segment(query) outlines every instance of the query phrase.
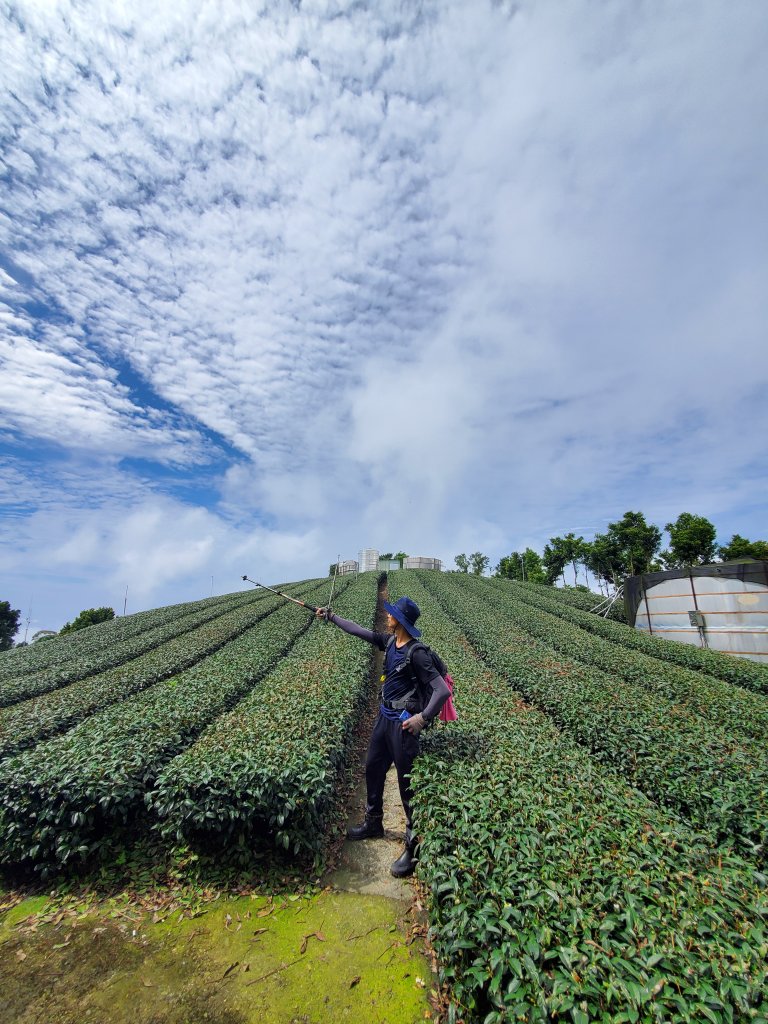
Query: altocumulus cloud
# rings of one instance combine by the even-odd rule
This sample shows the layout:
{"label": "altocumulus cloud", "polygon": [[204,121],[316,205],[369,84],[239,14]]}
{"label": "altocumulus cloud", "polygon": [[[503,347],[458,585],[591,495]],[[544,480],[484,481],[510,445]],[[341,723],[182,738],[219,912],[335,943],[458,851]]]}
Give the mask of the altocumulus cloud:
{"label": "altocumulus cloud", "polygon": [[478,547],[493,557],[587,522],[596,528],[633,506],[661,523],[691,505],[729,531],[762,531],[757,490],[765,480],[766,299],[765,168],[766,26],[762,3],[687,2],[665,7],[602,7],[571,0],[535,5],[268,3],[258,10],[229,3],[87,8],[78,4],[4,4],[0,51],[3,203],[0,208],[0,344],[7,588],[17,605],[36,590],[41,625],[58,625],[86,604],[117,603],[124,583],[143,605],[205,595],[212,574],[226,591],[246,569],[279,580],[322,573],[335,554],[371,544],[443,556]]}

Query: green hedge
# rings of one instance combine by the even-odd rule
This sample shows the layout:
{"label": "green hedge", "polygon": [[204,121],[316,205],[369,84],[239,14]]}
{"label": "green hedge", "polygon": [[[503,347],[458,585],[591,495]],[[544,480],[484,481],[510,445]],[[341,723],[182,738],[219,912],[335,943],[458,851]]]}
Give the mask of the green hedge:
{"label": "green hedge", "polygon": [[[162,832],[188,841],[215,834],[219,842],[246,842],[290,849],[294,854],[317,855],[322,847],[338,779],[365,697],[374,648],[328,624],[308,631],[283,661],[265,678],[262,685],[211,726],[194,745],[170,762],[160,775],[148,802],[162,821]],[[376,610],[376,579],[373,573],[358,577],[350,588],[334,600],[334,609],[341,615],[372,628]]]}
{"label": "green hedge", "polygon": [[[599,606],[605,599],[602,594],[579,590],[569,586],[564,587],[528,582],[513,581],[521,588],[534,595],[541,594],[548,600],[555,601],[566,608],[578,609],[588,614],[594,614],[593,609]],[[625,611],[623,601],[618,601],[612,605],[608,614],[608,619],[626,624]],[[499,577],[491,577],[499,582],[507,584],[513,582]]]}
{"label": "green hedge", "polygon": [[254,598],[251,594],[239,596],[234,602],[224,603],[177,617],[167,623],[152,628],[149,623],[146,631],[134,637],[98,647],[89,654],[49,666],[43,670],[4,682],[0,688],[0,706],[8,707],[64,687],[129,662],[175,638],[190,633],[207,622],[216,620],[233,608],[250,604]]}
{"label": "green hedge", "polygon": [[640,651],[658,659],[709,675],[730,683],[764,694],[768,694],[768,667],[739,657],[647,634],[632,627],[607,621],[600,616],[585,613],[565,603],[554,600],[546,588],[523,586],[514,582],[494,581],[507,587],[520,599],[549,611],[623,647]]}
{"label": "green hedge", "polygon": [[60,666],[73,659],[85,660],[98,654],[104,648],[140,635],[148,630],[174,621],[193,612],[217,607],[243,595],[233,594],[222,597],[211,598],[164,607],[117,618],[71,633],[50,638],[44,642],[0,653],[0,683],[41,671],[52,666]]}
{"label": "green hedge", "polygon": [[[217,716],[228,710],[284,656],[301,634],[314,625],[306,611],[286,602],[265,620],[190,669],[92,716],[70,731],[0,764],[0,863],[31,862],[45,868],[50,862],[66,863],[73,858],[87,856],[108,841],[111,831],[133,821],[164,765],[190,745]],[[308,598],[325,593],[327,580],[308,591]]]}
{"label": "green hedge", "polygon": [[522,695],[542,709],[592,753],[595,758],[617,770],[651,798],[669,806],[689,819],[698,828],[711,830],[719,843],[731,844],[760,863],[764,862],[768,837],[768,763],[763,745],[741,743],[682,706],[659,698],[642,687],[577,662],[553,650],[551,646],[512,626],[509,616],[482,595],[475,596],[457,576],[445,574],[440,580],[440,599],[481,655]]}
{"label": "green hedge", "polygon": [[768,735],[768,700],[762,695],[739,688],[722,680],[650,656],[637,650],[629,649],[597,635],[554,613],[520,599],[520,592],[507,586],[499,586],[497,581],[475,580],[470,584],[474,593],[506,610],[514,624],[581,662],[596,666],[604,671],[640,685],[666,700],[684,704],[713,723],[736,732],[739,737],[764,741]]}
{"label": "green hedge", "polygon": [[420,603],[425,640],[444,656],[455,679],[459,722],[431,729],[414,771],[415,823],[421,842],[418,876],[427,888],[430,935],[439,960],[441,977],[452,993],[451,1019],[488,1024],[561,1021],[652,1024],[709,1021],[715,1024],[766,1020],[767,903],[764,878],[739,857],[710,848],[707,840],[625,783],[614,771],[596,763],[544,715],[525,704],[471,647],[466,631],[443,609],[454,597],[438,574],[403,572],[389,576],[390,598],[406,593]]}
{"label": "green hedge", "polygon": [[43,739],[60,733],[110,705],[128,698],[152,685],[189,668],[252,627],[284,603],[283,599],[265,592],[249,595],[249,601],[239,601],[237,606],[160,645],[140,656],[107,671],[78,681],[49,693],[0,710],[0,759],[33,746]]}

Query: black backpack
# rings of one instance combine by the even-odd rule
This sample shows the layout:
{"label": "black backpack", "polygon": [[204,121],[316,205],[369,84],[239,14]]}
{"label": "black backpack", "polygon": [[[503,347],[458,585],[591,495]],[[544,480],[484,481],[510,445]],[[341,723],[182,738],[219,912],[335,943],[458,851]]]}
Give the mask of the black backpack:
{"label": "black backpack", "polygon": [[[420,649],[426,651],[429,656],[436,671],[445,679],[448,675],[448,669],[441,657],[433,649],[417,640],[413,640],[407,646],[405,656],[397,668],[398,673],[406,672],[410,674],[412,688],[402,697],[396,701],[390,702],[394,710],[406,710],[413,714],[423,709],[428,704],[432,694],[431,687],[420,680],[412,663],[412,658],[415,651]],[[387,644],[386,652],[395,641],[395,637],[390,637]]]}

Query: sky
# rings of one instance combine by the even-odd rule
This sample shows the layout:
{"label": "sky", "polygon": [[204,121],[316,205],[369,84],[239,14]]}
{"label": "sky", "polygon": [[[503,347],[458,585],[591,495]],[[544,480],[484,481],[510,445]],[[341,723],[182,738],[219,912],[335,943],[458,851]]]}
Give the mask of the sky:
{"label": "sky", "polygon": [[661,527],[685,510],[710,518],[724,543],[734,533],[766,540],[768,403],[768,14],[764,0],[603,3],[598,0],[377,0],[55,2],[0,2],[0,598],[23,612],[20,635],[58,628],[84,608],[111,605],[119,614],[241,590],[243,574],[270,584],[324,575],[337,556],[354,559],[363,547],[443,558],[481,550],[494,566],[503,555],[572,531],[589,539],[631,508]]}

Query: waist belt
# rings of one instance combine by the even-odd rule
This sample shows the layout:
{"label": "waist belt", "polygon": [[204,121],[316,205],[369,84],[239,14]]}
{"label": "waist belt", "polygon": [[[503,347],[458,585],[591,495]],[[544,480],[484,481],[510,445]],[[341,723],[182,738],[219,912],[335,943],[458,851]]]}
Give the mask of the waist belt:
{"label": "waist belt", "polygon": [[385,708],[392,711],[401,711],[417,705],[418,701],[414,693],[410,692],[396,701],[386,700],[381,692],[379,696],[380,704]]}

